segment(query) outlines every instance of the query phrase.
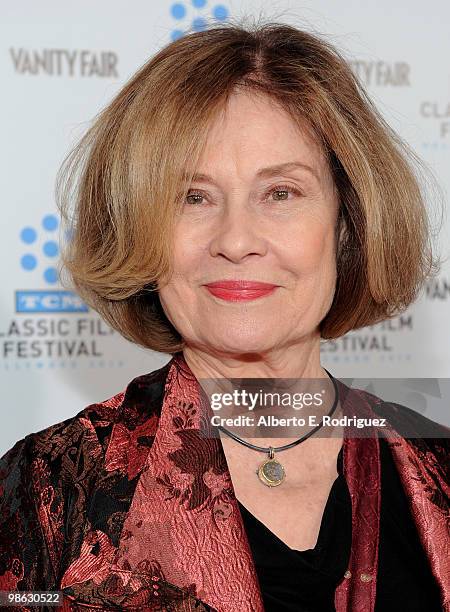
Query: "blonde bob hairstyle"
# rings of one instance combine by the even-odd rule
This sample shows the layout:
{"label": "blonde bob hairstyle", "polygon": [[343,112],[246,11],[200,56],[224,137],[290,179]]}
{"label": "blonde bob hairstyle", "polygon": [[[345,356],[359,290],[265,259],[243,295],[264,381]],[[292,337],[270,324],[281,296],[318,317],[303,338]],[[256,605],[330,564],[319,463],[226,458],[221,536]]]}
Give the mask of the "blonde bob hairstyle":
{"label": "blonde bob hairstyle", "polygon": [[183,338],[164,315],[157,290],[170,277],[173,227],[206,139],[209,124],[225,106],[229,95],[238,87],[265,94],[285,109],[299,126],[307,126],[325,152],[341,200],[336,233],[337,281],[333,304],[318,328],[322,339],[338,338],[351,330],[371,325],[400,313],[416,298],[425,278],[438,272],[430,241],[430,226],[416,167],[425,167],[381,116],[340,53],[321,36],[276,22],[246,27],[231,23],[213,25],[205,31],[191,32],[164,47],[136,72],[106,107],[95,118],[91,126],[65,158],[57,176],[56,196],[63,223],[69,228],[71,237],[62,247],[61,265],[69,274],[71,287],[115,329],[130,341],[159,352],[172,354],[184,348]]}

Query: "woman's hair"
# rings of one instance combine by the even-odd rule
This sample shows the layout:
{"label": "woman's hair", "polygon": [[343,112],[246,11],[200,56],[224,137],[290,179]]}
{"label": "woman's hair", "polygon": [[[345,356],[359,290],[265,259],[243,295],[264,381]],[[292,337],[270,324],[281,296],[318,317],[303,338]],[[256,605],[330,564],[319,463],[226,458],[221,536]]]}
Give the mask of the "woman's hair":
{"label": "woman's hair", "polygon": [[417,168],[425,168],[417,157],[383,119],[340,53],[322,37],[279,22],[250,26],[228,23],[214,25],[204,31],[192,32],[167,45],[141,67],[112,100],[65,159],[59,171],[56,186],[57,204],[71,237],[62,248],[61,264],[69,272],[74,290],[114,328],[132,342],[160,352],[173,354],[184,347],[183,339],[165,316],[156,289],[171,273],[173,224],[193,175],[211,123],[238,87],[267,95],[284,108],[299,126],[307,127],[323,148],[339,194],[340,206],[337,227],[337,282],[333,303],[319,327],[322,339],[338,338],[353,329],[371,325],[402,312],[417,296],[425,279],[439,270],[431,249],[430,228]]}

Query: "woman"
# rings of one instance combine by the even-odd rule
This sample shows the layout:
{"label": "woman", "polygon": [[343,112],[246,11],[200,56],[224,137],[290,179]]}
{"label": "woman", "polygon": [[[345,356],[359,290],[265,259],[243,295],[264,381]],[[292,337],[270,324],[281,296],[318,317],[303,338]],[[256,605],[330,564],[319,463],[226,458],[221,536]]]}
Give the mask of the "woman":
{"label": "woman", "polygon": [[[392,610],[450,610],[448,543],[448,430],[402,406],[389,404],[367,392],[349,389],[320,365],[320,341],[386,319],[410,305],[433,266],[424,202],[405,147],[371,104],[340,54],[320,38],[286,25],[272,24],[251,28],[231,24],[188,35],[168,45],[138,71],[100,115],[69,158],[59,181],[61,211],[74,231],[63,260],[80,295],[129,341],[173,356],[166,366],[131,381],[125,390],[103,402],[90,405],[73,418],[22,439],[4,456],[1,466],[2,487],[0,584],[3,591],[35,590],[62,591],[62,609],[215,610],[226,612],[276,610]],[[332,383],[336,393],[323,405],[323,414],[385,417],[387,427],[368,426],[364,438],[343,427],[331,437],[316,435],[240,438],[224,427],[219,437],[201,435],[208,413],[199,380],[228,381],[234,379],[312,379]],[[430,425],[435,437],[406,439],[398,433],[405,418],[413,432]],[[262,449],[272,461],[273,471],[261,472]]]}

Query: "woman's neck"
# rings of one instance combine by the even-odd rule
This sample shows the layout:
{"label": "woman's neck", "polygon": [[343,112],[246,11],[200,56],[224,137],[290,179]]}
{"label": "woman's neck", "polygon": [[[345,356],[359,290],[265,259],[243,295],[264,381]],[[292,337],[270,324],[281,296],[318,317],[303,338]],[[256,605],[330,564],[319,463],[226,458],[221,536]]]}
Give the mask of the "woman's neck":
{"label": "woman's neck", "polygon": [[318,338],[317,340],[260,353],[236,353],[232,354],[211,349],[205,350],[201,348],[188,346],[183,350],[183,356],[190,369],[196,378],[223,378],[227,379],[240,378],[291,378],[295,379],[306,378],[328,378],[327,374],[320,364],[320,343]]}

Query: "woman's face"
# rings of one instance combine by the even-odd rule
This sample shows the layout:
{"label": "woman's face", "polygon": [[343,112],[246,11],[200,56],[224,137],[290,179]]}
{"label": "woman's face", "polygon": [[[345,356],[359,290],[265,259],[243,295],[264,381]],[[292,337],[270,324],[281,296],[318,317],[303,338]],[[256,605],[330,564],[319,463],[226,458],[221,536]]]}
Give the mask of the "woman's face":
{"label": "woman's face", "polygon": [[[176,224],[173,257],[174,273],[169,282],[159,289],[160,300],[166,315],[188,345],[219,354],[264,353],[319,338],[317,327],[331,306],[336,283],[335,230],[338,208],[338,198],[328,166],[320,148],[306,133],[302,133],[287,113],[267,98],[246,92],[232,94],[225,113],[216,119],[212,126],[196,172],[197,176],[191,186]],[[212,292],[206,285],[221,280],[257,281],[276,285],[271,291],[262,294],[233,290]]]}

